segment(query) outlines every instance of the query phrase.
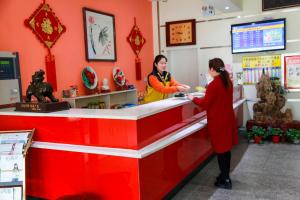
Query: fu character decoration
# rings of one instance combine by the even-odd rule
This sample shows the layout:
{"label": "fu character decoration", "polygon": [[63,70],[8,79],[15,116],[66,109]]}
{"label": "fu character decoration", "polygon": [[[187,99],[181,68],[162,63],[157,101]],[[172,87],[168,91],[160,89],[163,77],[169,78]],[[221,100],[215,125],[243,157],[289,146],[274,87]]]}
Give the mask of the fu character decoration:
{"label": "fu character decoration", "polygon": [[136,68],[136,80],[141,80],[141,62],[139,56],[139,54],[142,48],[146,41],[142,34],[141,33],[138,26],[136,24],[136,18],[134,18],[134,25],[128,37],[127,36],[127,41],[128,41],[136,56],[135,62]]}
{"label": "fu character decoration", "polygon": [[48,49],[48,54],[45,58],[46,69],[47,81],[51,83],[54,91],[57,91],[56,73],[55,64],[55,60],[54,55],[51,54],[51,49],[56,42],[62,34],[66,31],[66,27],[63,25],[61,23],[55,14],[47,3],[43,0],[43,1],[40,5],[33,13],[29,18],[25,20],[25,25],[30,28],[40,41]]}

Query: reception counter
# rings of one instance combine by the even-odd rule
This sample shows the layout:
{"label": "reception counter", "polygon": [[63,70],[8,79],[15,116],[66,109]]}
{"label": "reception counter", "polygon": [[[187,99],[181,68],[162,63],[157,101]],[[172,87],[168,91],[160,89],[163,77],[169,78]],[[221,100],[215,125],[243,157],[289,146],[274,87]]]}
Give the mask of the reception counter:
{"label": "reception counter", "polygon": [[[119,110],[99,109],[73,109],[50,113],[39,113],[17,112],[10,109],[0,109],[0,130],[36,129],[32,146],[27,157],[26,176],[26,192],[28,196],[50,199],[73,199],[77,197],[89,199],[162,199],[213,153],[206,127],[206,112],[188,100],[175,98],[169,99],[129,108]],[[242,116],[242,106],[240,106],[244,101],[241,97],[241,89],[236,89],[233,103],[237,116]]]}

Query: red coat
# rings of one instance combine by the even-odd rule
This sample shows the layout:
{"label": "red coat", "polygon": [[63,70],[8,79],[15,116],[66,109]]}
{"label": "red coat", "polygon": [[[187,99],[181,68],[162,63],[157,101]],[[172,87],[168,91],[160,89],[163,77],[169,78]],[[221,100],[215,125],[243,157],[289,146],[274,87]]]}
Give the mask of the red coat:
{"label": "red coat", "polygon": [[232,85],[226,89],[223,84],[221,77],[217,76],[208,86],[206,90],[205,98],[194,98],[193,101],[196,104],[204,108],[207,112],[208,130],[213,148],[216,153],[223,153],[231,150],[233,145],[238,143],[238,139],[236,122],[233,107],[233,89]]}

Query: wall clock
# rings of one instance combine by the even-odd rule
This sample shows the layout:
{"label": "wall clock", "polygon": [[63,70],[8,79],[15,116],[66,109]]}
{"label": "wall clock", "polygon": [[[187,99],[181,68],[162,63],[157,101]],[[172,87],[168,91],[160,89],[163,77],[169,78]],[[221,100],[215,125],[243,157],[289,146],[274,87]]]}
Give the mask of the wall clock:
{"label": "wall clock", "polygon": [[175,46],[188,45],[192,45],[196,44],[196,40],[195,19],[191,19],[189,20],[184,20],[178,21],[166,22],[166,46]]}

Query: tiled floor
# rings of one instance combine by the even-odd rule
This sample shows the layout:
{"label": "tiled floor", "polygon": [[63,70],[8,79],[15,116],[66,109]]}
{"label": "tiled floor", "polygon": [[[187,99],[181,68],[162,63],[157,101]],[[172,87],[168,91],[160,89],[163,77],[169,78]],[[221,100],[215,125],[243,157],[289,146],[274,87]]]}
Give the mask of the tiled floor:
{"label": "tiled floor", "polygon": [[241,137],[240,144],[235,147],[232,152],[231,171],[231,177],[234,189],[230,190],[219,189],[215,188],[213,184],[216,176],[219,172],[216,157],[206,166],[186,185],[177,193],[173,200],[203,200],[207,199],[212,200],[250,200],[254,199],[273,200],[300,200],[300,145],[286,144],[278,144],[266,143],[261,145],[253,144],[247,144],[246,140]]}

